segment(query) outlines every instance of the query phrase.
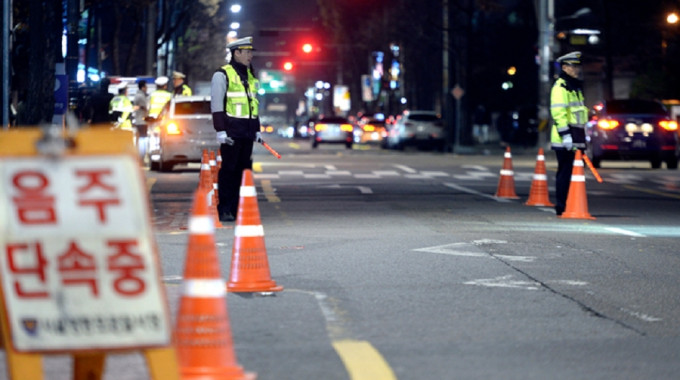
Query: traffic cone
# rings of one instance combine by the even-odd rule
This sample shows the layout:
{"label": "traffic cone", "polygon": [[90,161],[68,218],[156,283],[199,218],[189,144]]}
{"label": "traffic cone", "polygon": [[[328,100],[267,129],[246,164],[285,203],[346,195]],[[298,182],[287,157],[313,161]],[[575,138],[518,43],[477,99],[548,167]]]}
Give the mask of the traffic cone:
{"label": "traffic cone", "polygon": [[544,152],[543,148],[539,148],[533,179],[530,189],[530,195],[525,205],[532,206],[546,206],[550,207],[554,206],[549,199],[549,195]]}
{"label": "traffic cone", "polygon": [[495,195],[496,197],[518,199],[519,197],[515,194],[514,173],[512,163],[512,156],[510,151],[510,147],[508,146],[504,155],[504,161],[502,169],[500,171],[500,177],[496,194]]}
{"label": "traffic cone", "polygon": [[243,171],[243,177],[240,189],[239,205],[234,232],[235,237],[232,250],[231,271],[230,278],[226,289],[231,292],[274,292],[283,290],[283,286],[279,286],[271,279],[264,239],[264,230],[261,222],[257,200],[256,189],[254,185],[252,172],[249,168]]}
{"label": "traffic cone", "polygon": [[209,163],[211,171],[212,184],[213,192],[213,203],[216,207],[219,203],[218,182],[218,170],[216,158],[216,155],[214,151],[209,151]]}
{"label": "traffic cone", "polygon": [[206,191],[209,205],[210,213],[213,218],[215,227],[222,228],[223,226],[219,220],[218,212],[216,207],[217,201],[217,196],[216,196],[211,168],[209,162],[209,153],[204,148],[199,177],[199,188],[200,188]]}
{"label": "traffic cone", "polygon": [[175,336],[178,358],[182,379],[186,380],[213,379],[227,380],[236,379],[256,379],[255,373],[245,373],[237,363],[233,345],[227,308],[226,293],[215,246],[214,227],[208,208],[206,190],[200,188],[195,192],[192,214],[189,220],[189,237],[184,272],[182,291],[176,321]]}
{"label": "traffic cone", "polygon": [[565,210],[562,214],[560,218],[583,219],[589,219],[593,220],[597,218],[591,216],[588,211],[587,199],[585,181],[584,165],[581,151],[577,149],[575,156]]}

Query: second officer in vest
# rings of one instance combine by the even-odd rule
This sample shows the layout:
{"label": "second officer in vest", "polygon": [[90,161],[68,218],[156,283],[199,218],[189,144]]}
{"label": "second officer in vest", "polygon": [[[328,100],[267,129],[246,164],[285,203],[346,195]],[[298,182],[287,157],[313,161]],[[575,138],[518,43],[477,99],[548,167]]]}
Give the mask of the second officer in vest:
{"label": "second officer in vest", "polygon": [[550,105],[550,111],[554,122],[551,131],[551,148],[555,151],[558,165],[555,184],[556,201],[555,210],[558,216],[562,214],[565,208],[570,184],[576,149],[585,150],[586,146],[585,130],[588,114],[588,110],[584,103],[581,61],[581,52],[576,51],[557,58],[557,62],[561,65],[561,71],[551,90]]}
{"label": "second officer in vest", "polygon": [[252,37],[246,37],[232,42],[227,45],[231,58],[228,64],[224,65],[214,73],[211,82],[211,110],[213,117],[213,124],[217,134],[217,140],[220,144],[220,150],[222,162],[218,175],[219,202],[217,207],[220,221],[233,221],[237,215],[241,180],[243,171],[252,168],[252,154],[254,142],[262,142],[258,112],[258,101],[257,97],[258,83],[251,64],[253,57],[253,50]]}

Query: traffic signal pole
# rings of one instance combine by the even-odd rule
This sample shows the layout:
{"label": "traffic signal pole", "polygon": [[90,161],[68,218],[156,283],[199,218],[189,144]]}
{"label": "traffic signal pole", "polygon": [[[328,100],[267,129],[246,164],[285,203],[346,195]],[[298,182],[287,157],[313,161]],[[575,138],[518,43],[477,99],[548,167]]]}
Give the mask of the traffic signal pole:
{"label": "traffic signal pole", "polygon": [[548,142],[549,104],[549,97],[551,85],[550,80],[550,65],[552,61],[554,26],[554,0],[538,0],[539,4],[538,10],[539,32],[539,54],[540,60],[538,97],[539,103],[538,116],[540,121],[538,141],[539,147],[543,147]]}
{"label": "traffic signal pole", "polygon": [[12,9],[11,4],[13,0],[3,0],[2,26],[3,24],[2,33],[2,91],[1,95],[2,101],[2,121],[3,129],[9,129],[9,123],[10,103],[9,100],[9,69],[10,65],[9,60],[9,39],[10,19],[11,21],[10,13]]}

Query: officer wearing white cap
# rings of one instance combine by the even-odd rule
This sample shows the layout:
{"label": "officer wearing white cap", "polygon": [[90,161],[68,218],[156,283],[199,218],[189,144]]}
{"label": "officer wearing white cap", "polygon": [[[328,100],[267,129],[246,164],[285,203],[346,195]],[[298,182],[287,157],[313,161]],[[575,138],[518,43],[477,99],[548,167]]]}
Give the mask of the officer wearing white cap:
{"label": "officer wearing white cap", "polygon": [[172,94],[167,90],[167,85],[170,79],[166,76],[161,76],[155,79],[156,90],[152,92],[149,98],[149,107],[148,116],[153,118],[157,118],[160,113],[167,102],[172,98]]}
{"label": "officer wearing white cap", "polygon": [[561,65],[561,71],[551,90],[550,109],[553,122],[551,133],[551,148],[555,151],[558,164],[555,185],[556,200],[555,209],[557,216],[561,215],[565,208],[572,172],[576,149],[585,150],[586,145],[585,136],[585,125],[587,121],[588,110],[584,103],[582,75],[582,54],[578,50],[561,56],[556,61]]}
{"label": "officer wearing white cap", "polygon": [[186,78],[185,74],[177,71],[173,71],[172,77],[173,79],[174,95],[191,96],[192,92],[191,88],[186,84]]}
{"label": "officer wearing white cap", "polygon": [[213,124],[217,134],[217,140],[220,144],[220,150],[222,162],[218,177],[218,188],[219,194],[218,213],[220,221],[234,221],[238,211],[239,193],[243,170],[252,168],[252,154],[254,142],[262,142],[260,127],[257,93],[258,83],[251,63],[253,58],[253,37],[246,37],[230,42],[227,46],[231,53],[229,62],[214,73],[211,82],[211,110],[213,117]]}

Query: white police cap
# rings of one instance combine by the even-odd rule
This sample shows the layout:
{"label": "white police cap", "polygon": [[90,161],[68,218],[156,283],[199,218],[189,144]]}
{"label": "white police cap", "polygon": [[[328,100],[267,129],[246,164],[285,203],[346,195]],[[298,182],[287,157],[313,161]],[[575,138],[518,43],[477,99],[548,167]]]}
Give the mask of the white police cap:
{"label": "white police cap", "polygon": [[173,71],[172,77],[174,78],[172,79],[184,79],[186,77],[185,74],[182,73],[177,71]]}
{"label": "white police cap", "polygon": [[168,84],[169,78],[165,76],[161,76],[157,78],[156,78],[154,83],[158,86],[163,86]]}
{"label": "white police cap", "polygon": [[569,53],[557,58],[557,62],[563,65],[581,65],[581,57],[582,55],[580,51],[575,51],[570,53]]}
{"label": "white police cap", "polygon": [[245,37],[228,43],[227,48],[229,50],[241,49],[250,50],[255,50],[252,43],[253,41],[253,37],[249,36],[250,37]]}

